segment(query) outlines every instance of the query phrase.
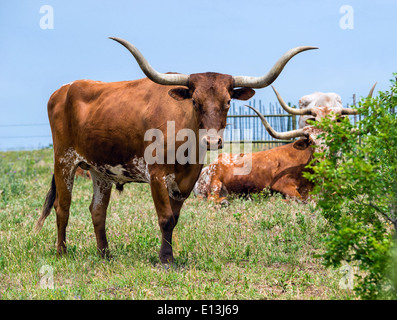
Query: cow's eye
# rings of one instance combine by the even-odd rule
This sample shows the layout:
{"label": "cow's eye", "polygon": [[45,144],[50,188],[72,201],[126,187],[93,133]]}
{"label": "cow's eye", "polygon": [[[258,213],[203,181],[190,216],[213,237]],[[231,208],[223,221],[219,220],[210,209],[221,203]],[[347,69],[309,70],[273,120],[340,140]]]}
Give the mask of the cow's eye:
{"label": "cow's eye", "polygon": [[229,100],[226,105],[227,110],[229,107],[230,109],[231,101],[231,100]]}
{"label": "cow's eye", "polygon": [[197,104],[195,100],[193,98],[192,101],[193,107],[197,108]]}

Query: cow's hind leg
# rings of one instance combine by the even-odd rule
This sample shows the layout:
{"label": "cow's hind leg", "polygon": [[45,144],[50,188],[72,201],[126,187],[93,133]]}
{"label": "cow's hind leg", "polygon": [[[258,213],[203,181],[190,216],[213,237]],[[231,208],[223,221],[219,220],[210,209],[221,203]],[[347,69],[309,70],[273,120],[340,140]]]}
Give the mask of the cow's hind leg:
{"label": "cow's hind leg", "polygon": [[97,244],[98,251],[100,252],[103,257],[109,257],[108,244],[106,234],[105,224],[106,220],[106,213],[110,198],[111,193],[112,185],[109,181],[104,180],[99,174],[94,171],[90,171],[92,179],[93,185],[93,195],[91,204],[89,208],[91,213]]}
{"label": "cow's hind leg", "polygon": [[55,161],[54,168],[54,177],[56,188],[56,195],[54,203],[54,207],[56,212],[57,234],[58,232],[57,243],[57,254],[60,255],[66,253],[66,229],[68,222],[70,211],[69,213],[70,208],[72,191],[73,187],[74,177],[75,170],[76,168],[73,162],[65,164]]}

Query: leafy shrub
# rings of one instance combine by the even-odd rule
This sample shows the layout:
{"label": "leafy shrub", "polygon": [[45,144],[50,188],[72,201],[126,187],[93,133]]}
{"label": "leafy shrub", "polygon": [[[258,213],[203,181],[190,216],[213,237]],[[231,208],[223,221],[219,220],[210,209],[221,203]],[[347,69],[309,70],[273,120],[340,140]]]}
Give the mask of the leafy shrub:
{"label": "leafy shrub", "polygon": [[355,290],[358,295],[368,299],[397,297],[397,290],[395,272],[396,258],[392,253],[397,246],[397,116],[397,96],[396,79],[391,81],[390,91],[382,92],[375,98],[361,99],[360,112],[363,118],[354,125],[350,123],[348,117],[341,118],[338,124],[328,118],[315,125],[324,130],[323,136],[327,148],[315,154],[315,158],[310,165],[314,173],[304,175],[316,184],[313,192],[318,198],[318,206],[330,225],[330,232],[325,239],[327,251],[322,255],[326,266],[338,267],[344,262],[358,266],[360,271],[355,276]]}

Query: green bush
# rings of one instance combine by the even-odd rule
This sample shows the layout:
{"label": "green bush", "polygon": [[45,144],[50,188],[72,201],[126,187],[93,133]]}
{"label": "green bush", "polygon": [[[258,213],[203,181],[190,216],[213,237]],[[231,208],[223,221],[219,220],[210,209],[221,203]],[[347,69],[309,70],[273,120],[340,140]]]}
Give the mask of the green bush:
{"label": "green bush", "polygon": [[360,105],[360,112],[362,119],[353,125],[346,116],[337,124],[328,117],[315,125],[324,131],[323,136],[327,148],[321,152],[316,153],[310,166],[314,172],[305,176],[316,184],[313,192],[318,198],[317,204],[330,226],[330,230],[326,239],[326,251],[321,255],[326,266],[340,267],[343,262],[360,268],[355,274],[354,289],[359,296],[368,299],[397,298],[396,271],[396,255],[391,253],[397,248],[397,125],[397,96],[396,79],[391,81],[390,91],[380,92],[377,97],[362,99]]}

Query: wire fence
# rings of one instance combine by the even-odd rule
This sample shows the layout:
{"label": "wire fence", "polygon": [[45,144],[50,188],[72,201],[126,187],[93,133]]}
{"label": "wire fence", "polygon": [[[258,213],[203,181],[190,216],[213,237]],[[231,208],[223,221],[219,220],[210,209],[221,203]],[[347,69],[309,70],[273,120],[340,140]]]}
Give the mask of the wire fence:
{"label": "wire fence", "polygon": [[[272,137],[264,127],[260,119],[253,110],[243,105],[237,105],[233,102],[228,114],[227,119],[228,126],[225,132],[225,142],[242,143],[249,141],[253,143],[255,149],[269,149],[284,144],[293,142],[290,140],[279,140]],[[264,104],[261,100],[254,99],[249,101],[249,105],[259,110],[269,123],[273,129],[279,132],[284,132],[294,130],[298,127],[299,116],[288,114],[277,102]],[[349,116],[351,122],[355,123],[361,119],[361,115]],[[353,93],[353,105],[348,104],[344,107],[351,107],[356,105],[356,97]],[[287,104],[291,107],[290,103]]]}
{"label": "wire fence", "polygon": [[22,123],[4,124],[0,124],[0,151],[9,151],[30,150],[41,149],[47,147],[52,143],[52,139],[50,127],[48,121],[47,123],[41,122],[43,123]]}
{"label": "wire fence", "polygon": [[[227,117],[227,126],[224,137],[226,142],[242,143],[249,141],[258,146],[263,144],[267,149],[278,145],[292,142],[289,140],[278,140],[271,137],[263,125],[260,119],[254,111],[243,105],[237,105],[233,102],[232,104]],[[297,116],[289,114],[276,103],[263,104],[261,100],[254,100],[256,99],[249,101],[249,105],[257,109],[263,115],[269,123],[276,131],[283,132],[296,129],[297,127]]]}
{"label": "wire fence", "polygon": [[[267,149],[287,143],[291,143],[291,140],[278,140],[271,137],[254,111],[244,105],[247,103],[233,102],[229,110],[227,117],[227,126],[224,135],[225,142],[241,143],[248,142],[252,142],[256,148],[263,149]],[[32,148],[29,142],[35,139],[38,143],[35,149],[48,146],[52,142],[49,124],[50,123],[17,124],[0,124],[0,150],[20,150]],[[276,131],[282,132],[297,129],[299,116],[288,114],[277,102],[263,103],[261,100],[251,99],[248,104],[261,112],[269,123]],[[359,116],[350,116],[353,122],[360,120]],[[8,147],[4,148],[4,141],[7,141]],[[353,105],[355,105],[355,95],[353,95]],[[27,130],[28,127],[35,128],[41,127],[36,129]],[[34,131],[34,134],[25,134]],[[13,141],[18,142],[14,144]]]}

